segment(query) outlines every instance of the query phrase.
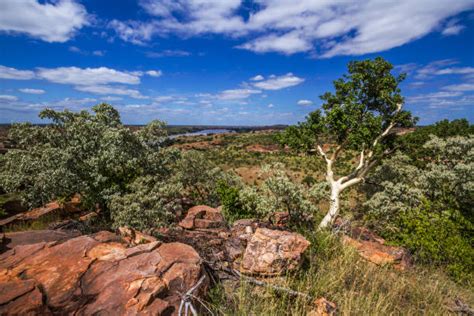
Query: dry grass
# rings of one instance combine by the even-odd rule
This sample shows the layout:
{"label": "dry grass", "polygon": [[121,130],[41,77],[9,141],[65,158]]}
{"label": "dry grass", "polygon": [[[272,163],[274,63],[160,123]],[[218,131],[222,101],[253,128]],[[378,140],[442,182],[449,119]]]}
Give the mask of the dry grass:
{"label": "dry grass", "polygon": [[[337,304],[338,310],[338,315],[450,315],[449,307],[457,296],[470,305],[474,304],[474,293],[457,285],[451,281],[440,271],[431,271],[425,267],[419,267],[407,272],[400,272],[387,267],[380,267],[366,262],[362,259],[350,248],[343,246],[336,237],[325,234],[320,234],[312,240],[312,245],[305,262],[300,270],[293,274],[273,281],[290,288],[307,293],[316,298],[323,296]],[[258,288],[242,281],[236,288],[231,289],[220,286],[212,290],[209,300],[216,313],[220,315],[305,315],[311,308],[311,302],[301,298],[289,297],[283,293],[278,293],[271,289]]]}

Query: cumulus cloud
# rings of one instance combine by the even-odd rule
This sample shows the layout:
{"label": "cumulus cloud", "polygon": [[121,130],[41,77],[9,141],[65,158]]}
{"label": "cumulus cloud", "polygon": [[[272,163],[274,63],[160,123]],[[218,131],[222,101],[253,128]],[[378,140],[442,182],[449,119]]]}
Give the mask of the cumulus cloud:
{"label": "cumulus cloud", "polygon": [[64,84],[83,85],[96,85],[112,83],[133,84],[140,84],[140,76],[135,74],[128,73],[105,67],[93,68],[63,67],[59,67],[57,68],[38,68],[37,73],[37,77],[51,82]]}
{"label": "cumulus cloud", "polygon": [[20,92],[28,94],[44,94],[45,92],[45,90],[41,89],[24,88],[23,88],[22,89],[18,89]]}
{"label": "cumulus cloud", "polygon": [[292,32],[282,35],[277,35],[273,34],[267,36],[259,37],[252,41],[236,46],[238,48],[244,49],[252,51],[259,53],[276,52],[282,53],[286,55],[290,55],[295,53],[308,51],[312,49],[312,45],[310,40],[302,37],[296,32]]}
{"label": "cumulus cloud", "polygon": [[23,80],[28,80],[32,79],[36,76],[35,75],[33,71],[25,70],[20,70],[13,68],[0,65],[0,78],[4,79]]}
{"label": "cumulus cloud", "polygon": [[145,73],[148,75],[154,77],[160,77],[162,75],[162,71],[158,70],[159,71],[154,70],[150,70]]}
{"label": "cumulus cloud", "polygon": [[272,108],[275,106],[272,104],[268,104],[267,108],[268,106],[268,108]]}
{"label": "cumulus cloud", "polygon": [[[474,7],[474,0],[461,0],[450,2],[435,0],[410,0],[388,1],[371,0],[360,2],[351,0],[329,1],[299,0],[261,0],[250,3],[242,0],[140,0],[140,4],[148,14],[154,17],[147,22],[137,21],[112,21],[109,25],[121,39],[138,44],[146,43],[156,36],[165,36],[175,34],[187,37],[208,34],[220,34],[235,38],[245,38],[246,41],[236,47],[259,53],[276,52],[289,55],[300,52],[318,52],[320,57],[330,57],[338,55],[358,55],[382,51],[406,44],[439,29],[440,25],[449,18]],[[446,36],[458,33],[462,28],[453,20],[446,24],[442,31]]]}
{"label": "cumulus cloud", "polygon": [[259,81],[264,80],[264,77],[261,75],[257,75],[249,79],[252,81]]}
{"label": "cumulus cloud", "polygon": [[40,39],[47,42],[65,42],[71,38],[79,29],[88,24],[88,15],[84,6],[73,0],[63,0],[41,3],[36,0],[2,0],[0,3],[0,31],[10,33],[15,33],[26,34],[32,37]]}
{"label": "cumulus cloud", "polygon": [[299,100],[297,103],[298,105],[305,106],[309,106],[313,104],[314,103],[310,100],[309,100],[301,99],[303,100]]}
{"label": "cumulus cloud", "polygon": [[223,100],[234,100],[245,99],[249,97],[254,94],[258,94],[262,92],[260,90],[250,89],[228,89],[230,90],[225,90],[220,93],[217,97],[218,99]]}
{"label": "cumulus cloud", "polygon": [[256,87],[265,90],[278,90],[297,85],[301,84],[304,80],[304,79],[296,76],[291,73],[287,73],[287,74],[279,76],[272,75],[265,80],[259,81],[252,84]]}

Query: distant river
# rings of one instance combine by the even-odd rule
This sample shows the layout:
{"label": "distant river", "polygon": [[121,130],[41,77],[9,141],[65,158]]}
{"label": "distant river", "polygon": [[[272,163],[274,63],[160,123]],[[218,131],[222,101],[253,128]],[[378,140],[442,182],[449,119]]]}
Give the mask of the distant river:
{"label": "distant river", "polygon": [[174,138],[184,136],[204,136],[214,134],[234,133],[236,132],[234,130],[222,129],[205,129],[207,130],[195,131],[197,132],[186,133],[171,135],[170,138]]}

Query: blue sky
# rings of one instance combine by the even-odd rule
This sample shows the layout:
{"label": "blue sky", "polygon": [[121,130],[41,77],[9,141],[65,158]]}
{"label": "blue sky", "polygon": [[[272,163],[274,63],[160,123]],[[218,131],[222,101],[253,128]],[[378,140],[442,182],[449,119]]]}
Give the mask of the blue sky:
{"label": "blue sky", "polygon": [[0,123],[27,121],[39,122],[37,115],[42,108],[82,110],[101,102],[111,103],[119,110],[125,123],[142,124],[154,119],[164,120],[171,124],[254,125],[295,123],[320,106],[319,95],[332,89],[332,82],[345,72],[348,61],[382,56],[395,65],[395,72],[408,72],[408,77],[401,87],[406,99],[405,107],[420,118],[420,124],[428,124],[444,118],[466,118],[474,122],[474,0],[441,1],[437,0],[370,0],[366,1],[282,0],[100,0],[59,0],[55,1],[19,0],[0,0]]}

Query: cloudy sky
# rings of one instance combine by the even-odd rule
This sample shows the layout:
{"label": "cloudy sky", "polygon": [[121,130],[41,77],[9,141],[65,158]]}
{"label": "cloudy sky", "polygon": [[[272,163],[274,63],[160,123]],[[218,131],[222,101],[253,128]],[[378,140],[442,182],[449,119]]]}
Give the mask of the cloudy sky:
{"label": "cloudy sky", "polygon": [[120,111],[125,123],[140,124],[158,118],[174,124],[259,125],[298,122],[322,104],[318,96],[333,88],[331,82],[343,74],[348,61],[382,56],[395,65],[395,72],[406,72],[409,76],[402,86],[407,108],[420,118],[420,124],[427,124],[445,118],[451,119],[464,117],[474,121],[474,0],[370,0],[364,1],[326,0],[87,0],[0,0],[0,123],[24,121],[38,122],[37,113],[44,108],[84,110],[100,102],[112,103]]}

